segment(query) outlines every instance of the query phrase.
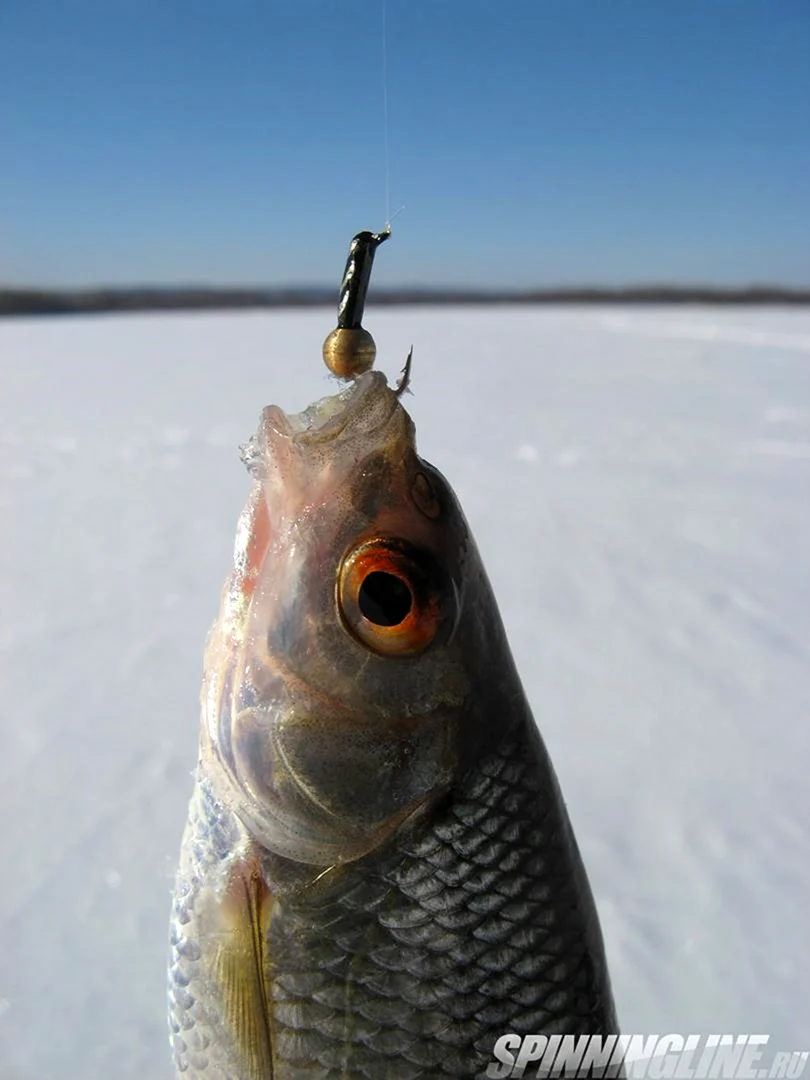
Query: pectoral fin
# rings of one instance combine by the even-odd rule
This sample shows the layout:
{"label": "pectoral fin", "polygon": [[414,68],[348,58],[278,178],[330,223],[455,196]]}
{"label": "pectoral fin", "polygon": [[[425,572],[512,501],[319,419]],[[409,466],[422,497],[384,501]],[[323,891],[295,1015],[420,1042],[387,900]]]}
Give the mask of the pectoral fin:
{"label": "pectoral fin", "polygon": [[235,870],[222,903],[221,916],[224,933],[219,937],[213,961],[212,975],[221,996],[223,1025],[233,1041],[234,1048],[241,1063],[245,1080],[272,1080],[273,1073],[267,942],[271,897],[256,861],[245,861]]}

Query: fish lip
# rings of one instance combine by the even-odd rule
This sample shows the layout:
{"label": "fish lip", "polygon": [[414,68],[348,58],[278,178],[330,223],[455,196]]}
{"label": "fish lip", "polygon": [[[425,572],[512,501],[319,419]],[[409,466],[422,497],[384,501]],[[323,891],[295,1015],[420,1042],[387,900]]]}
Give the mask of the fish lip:
{"label": "fish lip", "polygon": [[384,373],[369,370],[334,395],[324,397],[296,414],[284,412],[279,406],[271,405],[263,411],[262,426],[267,441],[279,438],[290,441],[298,446],[322,444],[358,435],[369,436],[386,426],[399,405],[395,392],[389,388]]}

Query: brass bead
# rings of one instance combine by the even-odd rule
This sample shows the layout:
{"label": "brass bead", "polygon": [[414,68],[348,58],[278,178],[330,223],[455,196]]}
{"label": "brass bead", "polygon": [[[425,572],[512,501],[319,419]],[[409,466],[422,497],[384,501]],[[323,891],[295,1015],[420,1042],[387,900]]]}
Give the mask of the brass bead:
{"label": "brass bead", "polygon": [[340,378],[354,378],[367,371],[373,366],[376,355],[376,346],[372,336],[367,330],[359,326],[351,328],[338,327],[329,334],[323,345],[323,358],[326,365],[333,374]]}

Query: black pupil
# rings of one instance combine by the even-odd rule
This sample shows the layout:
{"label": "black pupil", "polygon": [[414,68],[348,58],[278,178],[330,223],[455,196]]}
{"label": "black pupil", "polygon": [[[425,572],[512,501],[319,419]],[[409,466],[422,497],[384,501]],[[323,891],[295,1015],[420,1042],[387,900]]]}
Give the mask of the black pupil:
{"label": "black pupil", "polygon": [[412,594],[407,584],[400,577],[384,572],[372,572],[366,576],[360,588],[358,602],[361,613],[368,621],[381,626],[396,626],[404,620],[410,611],[412,603]]}

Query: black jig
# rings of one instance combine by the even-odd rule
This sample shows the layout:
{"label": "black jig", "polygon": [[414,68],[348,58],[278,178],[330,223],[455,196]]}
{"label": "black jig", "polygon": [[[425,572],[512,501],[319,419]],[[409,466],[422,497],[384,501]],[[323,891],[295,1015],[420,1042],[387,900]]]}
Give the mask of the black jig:
{"label": "black jig", "polygon": [[339,293],[337,326],[326,339],[323,346],[323,358],[330,371],[340,378],[353,378],[372,368],[376,355],[376,347],[372,335],[361,326],[373,262],[377,247],[391,235],[390,225],[381,232],[376,234],[366,231],[359,233],[352,239]]}

